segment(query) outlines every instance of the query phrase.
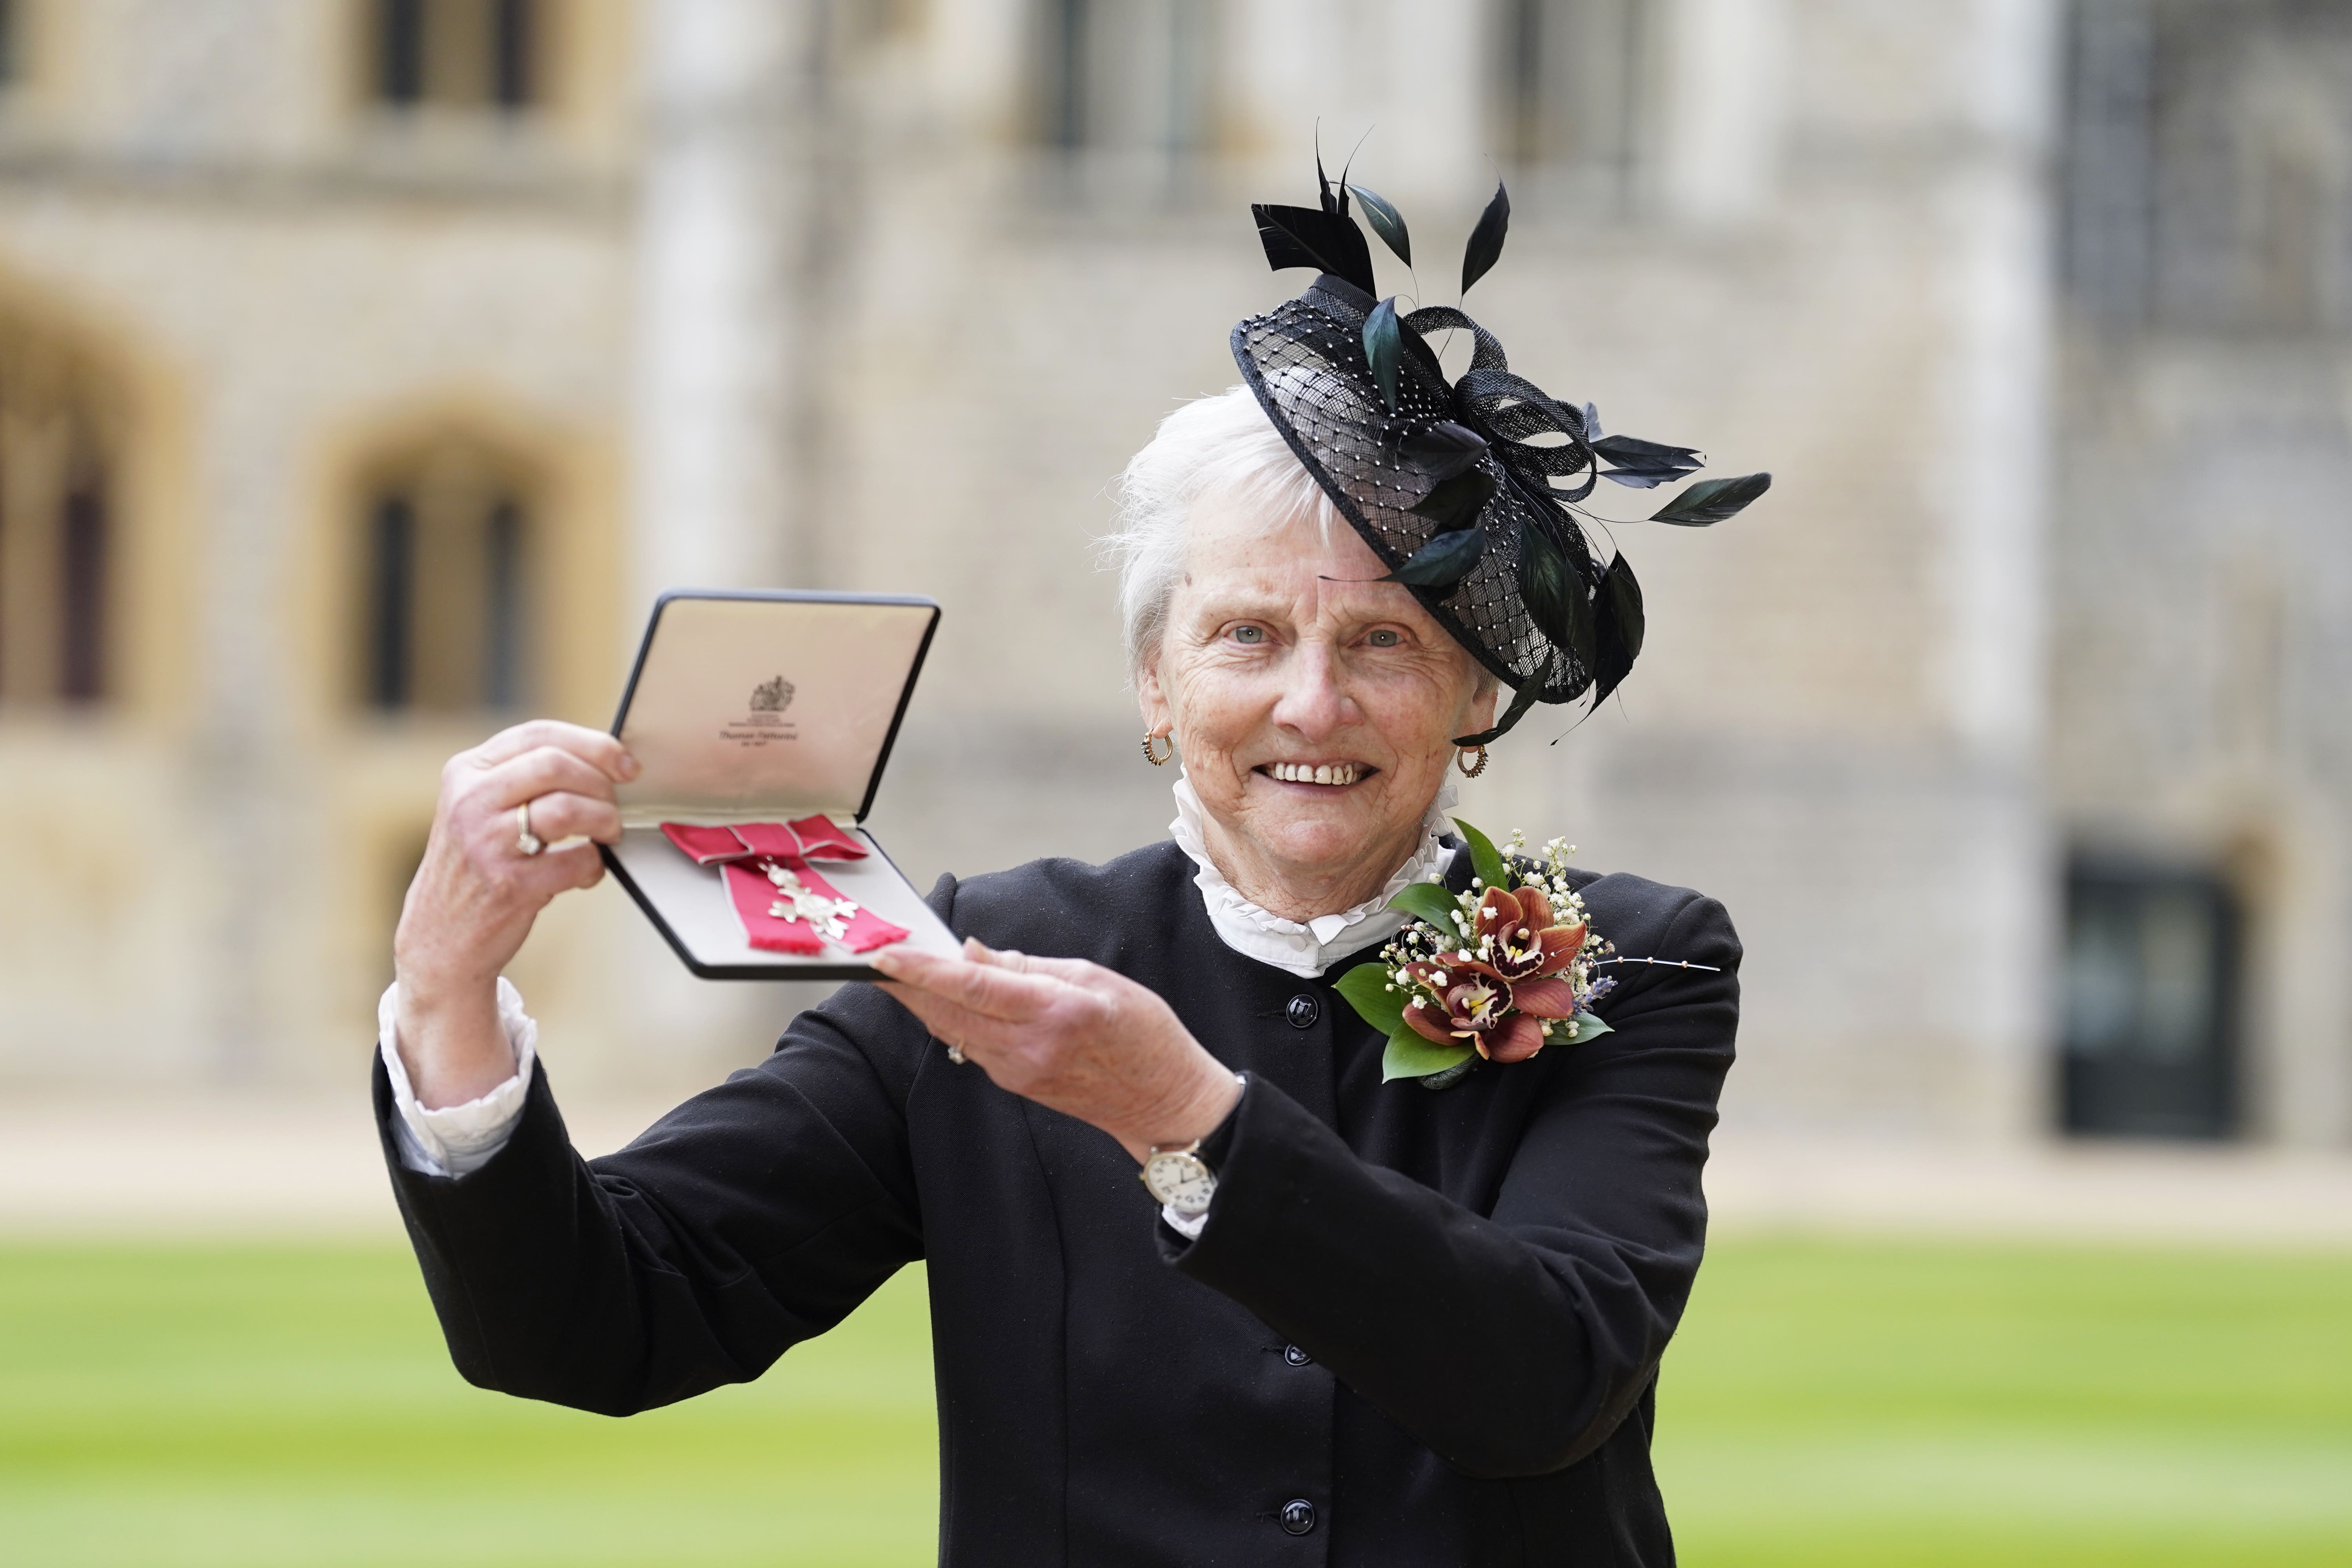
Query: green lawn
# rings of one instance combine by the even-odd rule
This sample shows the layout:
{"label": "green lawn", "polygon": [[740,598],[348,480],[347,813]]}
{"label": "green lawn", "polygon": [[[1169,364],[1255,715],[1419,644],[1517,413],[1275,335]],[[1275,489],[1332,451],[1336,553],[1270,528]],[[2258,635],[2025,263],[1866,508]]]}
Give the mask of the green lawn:
{"label": "green lawn", "polygon": [[1706,1564],[2352,1565],[2352,1258],[1915,1245],[1749,1244],[1719,1247],[1710,1258],[1663,1380],[1657,1460],[1685,1562]]}
{"label": "green lawn", "polygon": [[[919,1275],[905,1275],[829,1340],[796,1352],[759,1384],[621,1423],[531,1405],[467,1389],[448,1369],[412,1264],[398,1251],[306,1247],[174,1248],[15,1245],[0,1248],[0,1562],[11,1568],[326,1565],[927,1563],[935,1532],[931,1423]],[[1790,1242],[1719,1247],[1666,1372],[1658,1463],[1691,1564],[2352,1564],[2352,1258]]]}

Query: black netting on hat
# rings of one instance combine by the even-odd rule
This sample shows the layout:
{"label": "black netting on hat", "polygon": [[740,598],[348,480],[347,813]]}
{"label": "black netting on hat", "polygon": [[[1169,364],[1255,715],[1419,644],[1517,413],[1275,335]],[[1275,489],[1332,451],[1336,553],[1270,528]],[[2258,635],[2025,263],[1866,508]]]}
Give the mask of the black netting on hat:
{"label": "black netting on hat", "polygon": [[[1390,570],[1401,565],[1441,531],[1440,522],[1412,510],[1435,486],[1400,455],[1405,437],[1469,418],[1427,345],[1408,330],[1399,364],[1396,413],[1391,414],[1362,345],[1364,322],[1375,301],[1347,280],[1326,275],[1303,295],[1234,327],[1231,345],[1243,374],[1274,425],[1341,512]],[[1523,482],[1490,452],[1478,460],[1496,488],[1480,518],[1488,542],[1478,563],[1450,589],[1411,588],[1430,613],[1489,670],[1516,690],[1534,683],[1541,702],[1570,702],[1592,685],[1595,672],[1570,649],[1547,637],[1528,611],[1520,581],[1521,530],[1538,527],[1558,546],[1586,592],[1600,577],[1581,530],[1554,502],[1527,494]]]}
{"label": "black netting on hat", "polygon": [[[1596,705],[1619,687],[1641,652],[1646,618],[1641,587],[1622,551],[1600,566],[1579,520],[1600,479],[1639,490],[1683,479],[1706,464],[1697,449],[1601,432],[1594,406],[1566,405],[1510,370],[1500,342],[1456,307],[1432,306],[1400,315],[1394,299],[1376,302],[1370,251],[1350,207],[1351,197],[1390,252],[1413,265],[1405,219],[1387,199],[1341,175],[1336,189],[1318,157],[1318,207],[1253,204],[1259,240],[1274,271],[1313,267],[1322,274],[1302,296],[1234,329],[1233,353],[1262,407],[1307,469],[1397,580],[1488,669],[1516,690],[1495,726],[1456,743],[1479,746],[1507,732],[1538,702],[1566,703],[1590,691]],[[1737,514],[1769,489],[1771,475],[1757,473],[1691,483],[1646,521],[1704,529]],[[1465,294],[1496,264],[1508,229],[1509,198],[1499,182],[1465,246],[1460,283]],[[1468,370],[1451,386],[1422,332],[1468,331],[1475,345]]]}

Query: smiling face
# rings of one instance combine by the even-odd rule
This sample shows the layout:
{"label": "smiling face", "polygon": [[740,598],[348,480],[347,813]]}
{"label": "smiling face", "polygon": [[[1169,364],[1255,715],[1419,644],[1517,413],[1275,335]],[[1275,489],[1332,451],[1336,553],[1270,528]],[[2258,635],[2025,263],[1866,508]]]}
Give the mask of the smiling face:
{"label": "smiling face", "polygon": [[1170,600],[1160,646],[1139,670],[1138,684],[1147,727],[1172,733],[1206,815],[1209,854],[1237,890],[1269,911],[1296,921],[1338,911],[1370,898],[1419,846],[1422,823],[1454,755],[1453,737],[1488,727],[1496,696],[1472,658],[1401,584],[1370,582],[1386,569],[1344,522],[1325,541],[1312,520],[1299,519],[1272,529],[1243,509],[1208,499],[1188,519],[1186,567]]}

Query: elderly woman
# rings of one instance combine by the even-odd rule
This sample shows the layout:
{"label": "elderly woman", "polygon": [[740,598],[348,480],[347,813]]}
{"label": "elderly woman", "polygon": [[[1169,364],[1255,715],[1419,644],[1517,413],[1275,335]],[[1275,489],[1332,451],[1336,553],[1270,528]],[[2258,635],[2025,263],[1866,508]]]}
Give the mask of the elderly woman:
{"label": "elderly woman", "polygon": [[[881,985],[852,984],[793,1020],[772,1057],[678,1108],[620,1153],[585,1163],[571,1150],[520,1000],[499,975],[549,900],[597,880],[632,760],[613,737],[544,721],[511,729],[448,764],[428,852],[406,903],[384,1010],[376,1095],[400,1201],[457,1366],[478,1384],[618,1415],[756,1376],[788,1347],[833,1327],[903,1263],[928,1261],[941,1440],[941,1561],[951,1563],[1667,1563],[1673,1552],[1648,1455],[1658,1365],[1700,1265],[1705,1214],[1698,1179],[1736,1026],[1737,940],[1717,903],[1631,876],[1571,874],[1590,923],[1630,963],[1597,1007],[1611,1032],[1437,1079],[1383,1079],[1384,1040],[1332,984],[1404,923],[1388,900],[1416,880],[1467,889],[1472,868],[1444,814],[1449,768],[1496,732],[1497,665],[1545,696],[1590,686],[1607,653],[1532,639],[1491,581],[1396,582],[1388,479],[1349,478],[1335,386],[1379,419],[1379,349],[1350,348],[1376,307],[1357,280],[1330,276],[1235,336],[1249,385],[1171,416],[1126,475],[1122,597],[1150,755],[1181,755],[1173,837],[1099,867],[1056,859],[937,886],[930,902],[968,944],[961,961],[884,950]],[[1412,447],[1432,466],[1483,474],[1468,514],[1491,531],[1532,503],[1495,417]],[[1407,405],[1448,393],[1410,328]],[[1270,351],[1282,320],[1329,353],[1319,368]],[[521,857],[510,824],[524,803],[540,835],[583,842]],[[1506,577],[1532,544],[1487,546]],[[1607,591],[1588,556],[1574,564],[1580,593]],[[1433,411],[1477,414],[1462,395]]]}

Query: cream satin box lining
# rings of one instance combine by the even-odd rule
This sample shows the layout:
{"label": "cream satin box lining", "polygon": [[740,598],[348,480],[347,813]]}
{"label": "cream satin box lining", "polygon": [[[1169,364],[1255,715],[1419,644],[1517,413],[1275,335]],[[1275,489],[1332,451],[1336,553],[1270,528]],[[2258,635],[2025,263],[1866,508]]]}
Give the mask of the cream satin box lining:
{"label": "cream satin box lining", "polygon": [[613,730],[642,764],[641,775],[619,789],[624,837],[603,855],[614,875],[692,972],[704,979],[872,979],[866,956],[833,944],[813,956],[755,950],[732,910],[719,868],[697,866],[658,831],[663,821],[713,825],[827,816],[870,849],[865,860],[812,860],[812,868],[846,897],[911,933],[899,946],[952,955],[961,945],[889,858],[865,821],[940,616],[936,603],[910,596],[774,592],[672,591],[656,602]]}

